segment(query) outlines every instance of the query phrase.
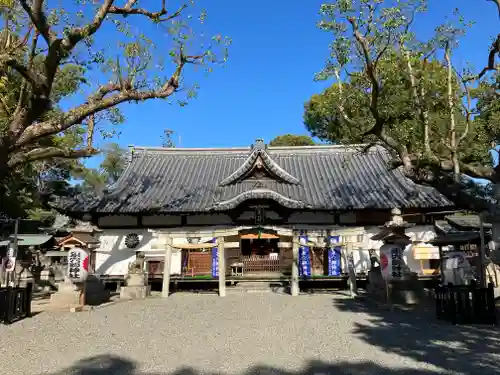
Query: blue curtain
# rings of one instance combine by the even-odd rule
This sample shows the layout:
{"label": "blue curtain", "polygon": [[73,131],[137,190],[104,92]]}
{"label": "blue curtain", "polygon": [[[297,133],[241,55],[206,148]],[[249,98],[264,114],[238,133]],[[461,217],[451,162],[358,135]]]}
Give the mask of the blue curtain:
{"label": "blue curtain", "polygon": [[308,238],[306,235],[300,235],[299,238],[300,245],[299,250],[299,276],[304,277],[311,277],[311,270],[310,255],[309,251],[310,251],[309,247],[307,246]]}
{"label": "blue curtain", "polygon": [[[218,249],[217,247],[213,247],[212,250],[212,277],[217,278],[219,275],[219,264],[218,253]],[[216,243],[216,239],[215,236],[212,240],[213,243]]]}

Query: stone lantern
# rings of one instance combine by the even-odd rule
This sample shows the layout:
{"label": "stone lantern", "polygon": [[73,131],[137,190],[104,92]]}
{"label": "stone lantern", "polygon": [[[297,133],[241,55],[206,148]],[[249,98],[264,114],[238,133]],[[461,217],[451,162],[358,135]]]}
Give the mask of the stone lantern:
{"label": "stone lantern", "polygon": [[405,233],[406,229],[412,226],[404,220],[398,207],[391,210],[392,217],[390,221],[380,228],[380,232],[370,238],[373,240],[383,242],[379,252],[379,262],[380,266],[372,268],[369,273],[370,288],[369,292],[378,297],[383,297],[389,302],[402,302],[406,304],[416,304],[423,292],[422,286],[419,282],[417,273],[411,271],[404,260],[403,253],[407,245],[411,244],[411,239]]}

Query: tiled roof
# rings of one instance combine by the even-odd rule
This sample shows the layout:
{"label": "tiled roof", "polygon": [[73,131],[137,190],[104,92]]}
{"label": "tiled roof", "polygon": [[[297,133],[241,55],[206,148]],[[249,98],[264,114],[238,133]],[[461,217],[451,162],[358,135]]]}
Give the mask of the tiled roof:
{"label": "tiled roof", "polygon": [[[118,181],[103,197],[90,199],[83,198],[63,204],[60,208],[67,212],[135,213],[202,212],[230,209],[249,199],[271,199],[286,207],[325,210],[412,208],[437,208],[454,206],[451,202],[432,188],[415,185],[398,170],[388,170],[389,154],[379,146],[362,153],[360,147],[333,146],[277,147],[264,148],[261,143],[251,148],[211,149],[153,148],[134,148],[129,164]],[[257,159],[274,179],[244,179]]]}
{"label": "tiled roof", "polygon": [[[480,227],[480,219],[478,215],[453,215],[446,217],[446,219],[450,225],[454,226],[460,230],[478,230]],[[483,228],[487,230],[492,228],[492,225],[489,223],[483,223]]]}

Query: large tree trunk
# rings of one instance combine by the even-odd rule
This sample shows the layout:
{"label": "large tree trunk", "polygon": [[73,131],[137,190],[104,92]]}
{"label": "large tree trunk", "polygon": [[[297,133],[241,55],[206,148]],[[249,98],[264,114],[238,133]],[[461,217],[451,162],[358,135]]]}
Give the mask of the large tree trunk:
{"label": "large tree trunk", "polygon": [[[500,204],[498,203],[489,210],[489,214],[485,221],[489,221],[492,225],[492,236],[491,240],[489,244],[490,254],[490,258],[493,263],[500,265]],[[494,199],[498,202],[500,202],[500,183],[494,183],[494,189],[493,193]]]}

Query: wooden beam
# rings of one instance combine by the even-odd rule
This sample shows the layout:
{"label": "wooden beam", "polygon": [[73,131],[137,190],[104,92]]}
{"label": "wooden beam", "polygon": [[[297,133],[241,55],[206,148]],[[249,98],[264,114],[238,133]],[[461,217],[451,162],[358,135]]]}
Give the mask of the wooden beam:
{"label": "wooden beam", "polygon": [[197,244],[172,244],[171,246],[172,248],[181,249],[192,250],[201,249],[212,248],[217,246],[217,243],[201,243]]}

